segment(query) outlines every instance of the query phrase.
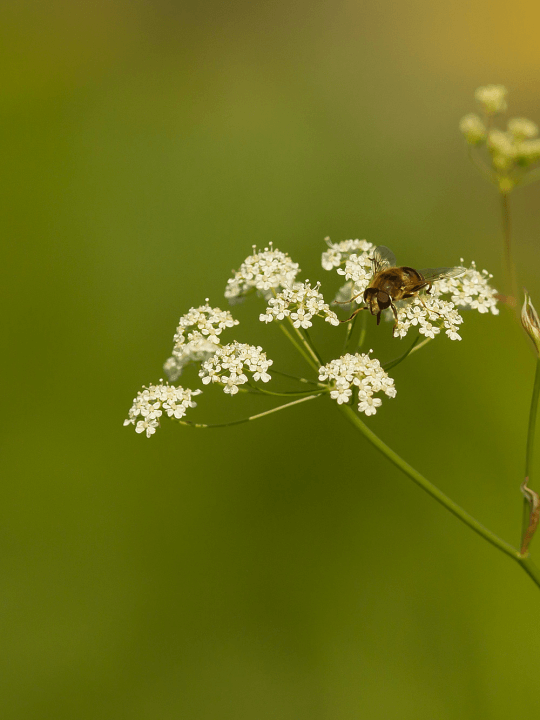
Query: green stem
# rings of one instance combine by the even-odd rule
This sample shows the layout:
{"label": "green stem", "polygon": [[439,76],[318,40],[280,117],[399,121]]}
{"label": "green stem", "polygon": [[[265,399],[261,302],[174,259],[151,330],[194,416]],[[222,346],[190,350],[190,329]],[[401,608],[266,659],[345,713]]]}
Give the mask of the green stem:
{"label": "green stem", "polygon": [[500,192],[501,204],[502,220],[504,240],[504,252],[506,273],[509,286],[510,292],[514,300],[514,308],[517,308],[517,303],[518,297],[516,280],[515,269],[512,257],[512,239],[510,210],[508,193]]}
{"label": "green stem", "polygon": [[311,349],[319,364],[320,368],[324,363],[320,354],[315,346],[307,329],[303,329],[303,333],[299,330],[300,335],[305,335],[309,349]]}
{"label": "green stem", "polygon": [[322,364],[313,349],[309,343],[299,330],[298,328],[294,327],[293,322],[289,316],[287,318],[293,330],[296,334],[300,341],[303,345],[309,355],[311,359],[308,361],[317,372]]}
{"label": "green stem", "polygon": [[304,358],[312,368],[318,371],[320,366],[319,365],[315,366],[315,364],[312,360],[310,355],[306,353],[303,347],[297,342],[293,336],[288,330],[283,323],[279,322],[279,327],[298,351]]}
{"label": "green stem", "polygon": [[348,345],[354,328],[357,320],[360,313],[354,317],[352,321],[347,324],[346,333],[343,348],[343,355],[347,352]]}
{"label": "green stem", "polygon": [[241,424],[264,417],[271,414],[304,402],[320,397],[322,394],[316,394],[301,398],[296,400],[258,414],[239,420],[225,423],[211,424],[193,423],[195,422],[178,420],[179,424],[195,428],[218,428],[231,426]]}
{"label": "green stem", "polygon": [[426,338],[421,342],[419,343],[421,337],[419,334],[415,339],[410,347],[406,351],[403,355],[396,359],[388,363],[383,365],[384,369],[387,371],[394,368],[408,357],[408,356],[427,344],[432,338]]}
{"label": "green stem", "polygon": [[251,388],[262,394],[281,397],[304,397],[316,393],[324,393],[329,391],[328,385],[320,388],[322,389],[312,389],[304,391],[286,391],[280,392],[272,391],[257,385],[253,385],[250,383],[248,383]]}
{"label": "green stem", "polygon": [[362,316],[360,321],[361,327],[360,333],[357,345],[358,351],[362,347],[365,340],[366,335],[367,331],[367,327],[368,313],[366,312],[362,312],[361,315]]}
{"label": "green stem", "polygon": [[358,416],[350,406],[342,404],[339,408],[347,418],[382,454],[426,492],[480,536],[513,559],[520,565],[540,589],[540,572],[526,553],[522,555],[516,548],[500,538],[470,515],[411,466],[377,436]]}
{"label": "green stem", "polygon": [[536,423],[538,406],[538,402],[540,394],[540,358],[537,359],[536,367],[533,390],[531,400],[527,437],[525,468],[525,477],[528,477],[530,483],[532,472],[532,467],[534,448],[534,444]]}
{"label": "green stem", "polygon": [[305,384],[316,385],[320,385],[320,383],[316,381],[311,380],[286,373],[282,371],[279,371],[272,367],[273,374],[277,374],[297,381]]}
{"label": "green stem", "polygon": [[496,176],[490,168],[476,155],[471,146],[468,146],[468,155],[470,160],[483,177],[493,184],[496,184]]}
{"label": "green stem", "polygon": [[519,565],[520,564],[524,570],[540,588],[540,571],[532,561],[529,557],[518,558]]}
{"label": "green stem", "polygon": [[[538,407],[538,402],[540,394],[540,358],[537,359],[534,382],[529,415],[526,447],[525,468],[525,477],[529,485],[532,473],[536,423]],[[522,532],[521,534],[522,544],[528,529],[531,517],[532,507],[526,495],[523,502]]]}

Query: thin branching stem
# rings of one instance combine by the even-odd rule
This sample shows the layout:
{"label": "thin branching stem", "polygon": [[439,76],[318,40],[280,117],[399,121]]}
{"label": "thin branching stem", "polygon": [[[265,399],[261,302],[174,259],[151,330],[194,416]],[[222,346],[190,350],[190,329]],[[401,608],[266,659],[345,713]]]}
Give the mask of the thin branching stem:
{"label": "thin branching stem", "polygon": [[305,384],[320,385],[321,383],[301,377],[297,376],[281,371],[279,371],[272,367],[272,373],[275,374],[292,379]]}
{"label": "thin branching stem", "polygon": [[509,199],[508,193],[500,192],[503,233],[504,239],[504,248],[505,268],[510,292],[514,300],[514,307],[517,307],[518,298],[516,277],[515,268],[512,255],[512,232]]}
{"label": "thin branching stem", "polygon": [[289,322],[292,329],[297,336],[311,358],[310,363],[317,372],[322,364],[324,364],[320,360],[317,353],[303,334],[295,327],[293,322],[290,317],[287,317],[288,322]]}
{"label": "thin branching stem", "polygon": [[324,393],[329,391],[329,386],[323,386],[319,389],[314,388],[309,390],[301,391],[284,391],[282,392],[272,391],[258,385],[248,383],[249,387],[253,388],[256,392],[261,394],[282,397],[304,397],[311,394],[318,393]]}
{"label": "thin branching stem", "polygon": [[417,335],[412,344],[401,356],[383,365],[383,368],[387,371],[394,368],[403,361],[411,354],[415,351],[427,344],[431,338],[426,338],[420,343],[421,336]]}
{"label": "thin branching stem", "polygon": [[316,366],[312,359],[310,354],[308,354],[300,344],[296,341],[294,337],[283,323],[279,322],[279,326],[282,331],[287,337],[312,368],[318,371],[319,367],[318,365]]}
{"label": "thin branching stem", "polygon": [[379,438],[360,418],[350,406],[344,404],[339,407],[345,416],[364,437],[391,462],[433,498],[484,539],[519,563],[535,583],[540,588],[540,572],[531,560],[528,555],[523,555],[514,547],[500,538],[494,533],[479,522],[417,471]]}
{"label": "thin branching stem", "polygon": [[231,426],[246,423],[269,415],[293,406],[301,403],[321,397],[321,393],[307,396],[279,406],[258,414],[235,421],[224,423],[210,424],[196,423],[189,421],[178,420],[178,422],[183,425],[195,428],[200,428],[204,429],[209,428],[218,428]]}

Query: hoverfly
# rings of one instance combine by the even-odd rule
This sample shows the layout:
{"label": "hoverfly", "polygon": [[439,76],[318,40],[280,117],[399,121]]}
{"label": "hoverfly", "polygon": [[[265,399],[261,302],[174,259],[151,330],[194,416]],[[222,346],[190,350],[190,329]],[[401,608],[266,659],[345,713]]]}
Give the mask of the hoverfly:
{"label": "hoverfly", "polygon": [[346,304],[363,294],[365,305],[357,309],[348,319],[340,322],[349,322],[362,310],[369,309],[372,315],[377,315],[377,325],[379,325],[381,312],[390,306],[397,324],[397,311],[394,302],[414,297],[424,288],[428,294],[433,283],[438,280],[460,276],[466,272],[466,267],[446,267],[417,270],[408,266],[397,267],[395,255],[386,246],[379,246],[374,249],[372,258],[373,274],[370,284],[363,292],[352,297]]}

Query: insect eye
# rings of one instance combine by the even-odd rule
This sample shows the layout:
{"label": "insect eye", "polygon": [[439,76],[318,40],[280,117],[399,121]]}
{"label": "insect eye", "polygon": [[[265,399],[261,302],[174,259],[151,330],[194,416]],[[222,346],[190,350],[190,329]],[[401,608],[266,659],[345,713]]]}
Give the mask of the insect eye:
{"label": "insect eye", "polygon": [[389,302],[389,294],[384,291],[379,291],[378,295],[378,299],[380,303],[385,303]]}

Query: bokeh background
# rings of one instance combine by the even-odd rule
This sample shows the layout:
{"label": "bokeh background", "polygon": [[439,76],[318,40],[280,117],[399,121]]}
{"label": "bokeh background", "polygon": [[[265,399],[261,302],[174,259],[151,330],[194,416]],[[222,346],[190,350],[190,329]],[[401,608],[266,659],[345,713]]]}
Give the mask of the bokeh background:
{"label": "bokeh background", "polygon": [[[2,6],[2,132],[4,270],[1,283],[4,319],[0,573],[1,632],[0,691],[3,718],[31,720],[305,720],[509,720],[538,712],[539,591],[520,568],[458,522],[385,461],[324,400],[244,426],[201,432],[166,423],[150,441],[121,424],[139,386],[160,379],[178,317],[205,298],[224,306],[223,285],[254,245],[273,243],[300,263],[303,277],[322,280],[329,295],[339,280],[319,268],[324,239],[363,238],[392,247],[402,262],[419,266],[449,265],[474,258],[502,287],[500,221],[496,193],[471,168],[456,124],[474,108],[473,91],[480,84],[503,83],[509,88],[510,113],[540,121],[537,31],[540,9],[534,0],[459,0],[450,4],[412,1],[184,2],[127,0],[3,2]],[[394,370],[398,393],[369,423],[386,441],[479,519],[511,542],[518,543],[525,433],[535,357],[505,308],[499,317],[467,315],[461,344],[441,338]],[[531,185],[511,197],[520,281],[539,303],[540,186]],[[261,327],[256,300],[234,309],[242,324],[227,337],[262,344],[281,370],[306,371],[273,326]],[[209,422],[244,416],[273,405],[264,398],[227,397],[216,389],[203,395],[192,417]],[[368,343],[384,361],[397,355],[388,327],[371,327]],[[329,356],[340,346],[328,327],[323,341]]]}

